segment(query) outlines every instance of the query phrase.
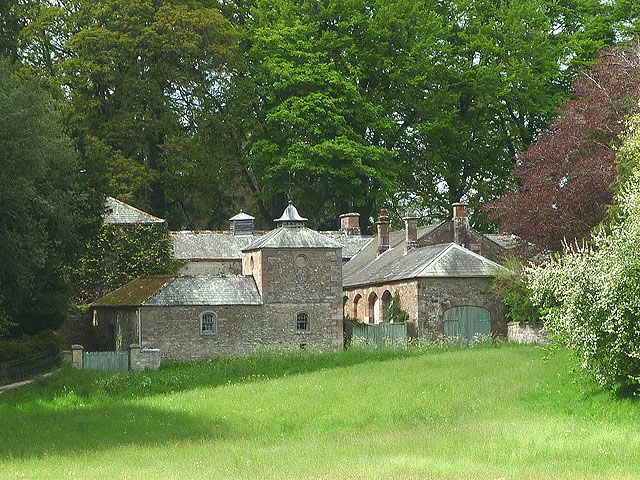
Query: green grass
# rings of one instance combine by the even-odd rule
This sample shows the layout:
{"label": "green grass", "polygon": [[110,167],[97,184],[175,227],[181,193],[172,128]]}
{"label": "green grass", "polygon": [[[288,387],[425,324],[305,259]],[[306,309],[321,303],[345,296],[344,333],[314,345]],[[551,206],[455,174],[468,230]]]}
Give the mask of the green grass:
{"label": "green grass", "polygon": [[470,349],[407,351],[351,351],[338,354],[277,356],[267,354],[254,357],[169,365],[156,372],[117,374],[63,369],[25,388],[0,394],[0,478],[229,479],[423,479],[640,478],[640,402],[614,398],[589,384],[575,382],[571,358],[563,351],[544,360],[544,351],[534,347],[499,346]]}

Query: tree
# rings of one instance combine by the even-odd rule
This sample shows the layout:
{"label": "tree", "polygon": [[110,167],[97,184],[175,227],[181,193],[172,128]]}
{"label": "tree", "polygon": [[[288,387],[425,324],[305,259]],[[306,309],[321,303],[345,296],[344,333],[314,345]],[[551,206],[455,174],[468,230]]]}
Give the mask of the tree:
{"label": "tree", "polygon": [[[196,227],[211,222],[212,203],[226,177],[218,173],[224,166],[218,158],[212,158],[200,136],[200,126],[219,110],[228,79],[238,35],[217,9],[171,1],[133,0],[107,0],[99,2],[80,0],[62,0],[50,5],[43,2],[29,11],[33,18],[23,37],[22,48],[25,64],[43,76],[49,76],[61,86],[69,105],[69,123],[89,169],[106,191],[167,219],[171,225]],[[194,183],[198,192],[206,192],[207,204],[194,194]]]}
{"label": "tree", "polygon": [[599,54],[595,65],[578,76],[573,87],[575,99],[566,102],[559,117],[548,131],[534,144],[518,157],[513,173],[518,183],[518,188],[490,206],[492,217],[500,221],[502,229],[517,235],[541,249],[559,251],[565,241],[587,239],[594,228],[602,222],[613,195],[612,185],[616,177],[615,149],[619,136],[625,125],[624,118],[639,109],[640,91],[637,86],[640,81],[640,44],[636,42],[628,46],[606,49]]}
{"label": "tree", "polygon": [[457,0],[449,2],[392,0],[365,2],[360,0],[315,2],[300,0],[280,0],[276,2],[256,2],[252,8],[241,1],[240,13],[231,16],[242,19],[247,30],[246,70],[240,78],[244,90],[253,81],[255,100],[246,99],[252,127],[238,151],[249,171],[250,188],[263,200],[265,216],[275,215],[289,188],[300,198],[304,211],[314,211],[314,223],[327,226],[341,210],[356,209],[367,220],[382,203],[392,203],[400,212],[411,202],[426,215],[442,216],[453,201],[470,200],[478,224],[483,214],[474,207],[508,190],[513,156],[527,147],[554,116],[568,92],[575,65],[585,64],[597,49],[614,42],[614,32],[605,6],[597,0],[498,2],[479,0]]}
{"label": "tree", "polygon": [[64,266],[70,264],[86,239],[96,227],[104,201],[91,191],[80,168],[77,154],[63,130],[60,113],[48,95],[10,75],[7,62],[0,62],[0,182],[0,293],[0,325],[15,333],[31,333],[48,328],[55,328],[61,323],[66,312],[69,290],[63,274]]}
{"label": "tree", "polygon": [[[568,347],[576,354],[582,367],[592,374],[601,385],[628,393],[637,394],[640,390],[640,333],[638,329],[638,318],[640,314],[640,209],[640,169],[635,169],[616,197],[621,214],[605,228],[596,233],[590,245],[573,247],[565,253],[538,267],[527,269],[527,281],[535,303],[541,308],[546,330],[555,336],[556,341]],[[623,145],[629,151],[635,151],[636,162],[640,162],[640,129],[637,117]]]}

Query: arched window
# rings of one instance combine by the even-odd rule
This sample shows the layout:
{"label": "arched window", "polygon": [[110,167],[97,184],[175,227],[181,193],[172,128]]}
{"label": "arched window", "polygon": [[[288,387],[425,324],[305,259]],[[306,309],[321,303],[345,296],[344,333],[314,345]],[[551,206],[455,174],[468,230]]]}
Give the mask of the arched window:
{"label": "arched window", "polygon": [[213,334],[217,333],[218,326],[217,323],[217,317],[215,313],[211,312],[205,312],[200,315],[201,325],[201,333],[206,334]]}
{"label": "arched window", "polygon": [[309,320],[309,314],[304,312],[300,312],[296,314],[296,330],[299,331],[307,331],[310,329]]}

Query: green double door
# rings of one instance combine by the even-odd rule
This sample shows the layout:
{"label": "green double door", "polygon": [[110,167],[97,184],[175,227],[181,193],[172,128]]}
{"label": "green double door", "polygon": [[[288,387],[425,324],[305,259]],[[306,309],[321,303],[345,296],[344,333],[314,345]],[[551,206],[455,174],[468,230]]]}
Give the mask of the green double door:
{"label": "green double door", "polygon": [[445,311],[443,315],[444,325],[444,333],[445,337],[457,337],[469,341],[473,340],[477,336],[487,336],[491,335],[491,315],[488,309],[475,306],[461,306],[451,308]]}

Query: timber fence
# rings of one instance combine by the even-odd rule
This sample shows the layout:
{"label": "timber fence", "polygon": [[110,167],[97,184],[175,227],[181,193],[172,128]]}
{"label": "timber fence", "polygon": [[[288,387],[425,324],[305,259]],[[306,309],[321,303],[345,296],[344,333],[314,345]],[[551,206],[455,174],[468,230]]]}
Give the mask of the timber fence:
{"label": "timber fence", "polygon": [[0,362],[0,386],[6,385],[27,380],[38,374],[49,372],[60,365],[61,361],[61,353],[44,352],[24,359],[2,362]]}

